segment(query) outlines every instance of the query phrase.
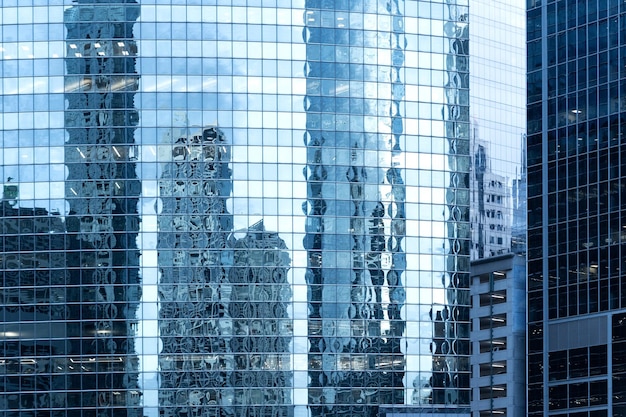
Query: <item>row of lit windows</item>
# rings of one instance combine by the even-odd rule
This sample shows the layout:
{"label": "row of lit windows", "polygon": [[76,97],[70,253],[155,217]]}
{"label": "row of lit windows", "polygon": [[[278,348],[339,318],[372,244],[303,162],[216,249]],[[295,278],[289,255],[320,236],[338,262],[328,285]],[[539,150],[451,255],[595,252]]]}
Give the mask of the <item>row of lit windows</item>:
{"label": "row of lit windows", "polygon": [[507,384],[493,384],[495,385],[480,387],[479,399],[483,400],[488,399],[494,399],[507,397]]}
{"label": "row of lit windows", "polygon": [[480,411],[479,416],[480,417],[507,417],[507,410],[504,408],[491,408],[493,409],[489,410]]}
{"label": "row of lit windows", "polygon": [[497,337],[495,338],[483,340],[479,342],[479,353],[489,353],[494,352],[503,351],[507,349],[507,337]]}

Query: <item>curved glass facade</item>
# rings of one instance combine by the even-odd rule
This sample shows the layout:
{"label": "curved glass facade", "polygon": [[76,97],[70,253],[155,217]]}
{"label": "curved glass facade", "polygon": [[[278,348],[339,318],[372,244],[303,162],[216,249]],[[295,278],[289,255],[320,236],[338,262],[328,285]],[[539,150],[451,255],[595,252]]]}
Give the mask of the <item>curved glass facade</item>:
{"label": "curved glass facade", "polygon": [[[10,416],[131,415],[160,416],[382,416],[453,412],[470,414],[470,260],[508,253],[525,224],[511,220],[522,196],[522,173],[523,93],[492,73],[500,64],[516,77],[524,69],[510,56],[502,60],[493,51],[517,45],[520,31],[494,45],[488,32],[476,30],[476,64],[470,58],[470,11],[468,0],[445,1],[197,0],[76,0],[4,0],[1,7],[2,116],[3,254],[0,384],[0,408]],[[476,3],[476,18],[486,28],[502,19],[488,13],[491,4]],[[497,32],[520,23],[508,15]]]}

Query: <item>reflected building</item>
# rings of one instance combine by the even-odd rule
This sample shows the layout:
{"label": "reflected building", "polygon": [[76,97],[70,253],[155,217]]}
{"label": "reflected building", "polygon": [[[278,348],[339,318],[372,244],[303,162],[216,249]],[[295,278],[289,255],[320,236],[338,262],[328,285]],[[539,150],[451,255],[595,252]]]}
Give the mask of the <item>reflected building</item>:
{"label": "reflected building", "polygon": [[511,253],[511,241],[512,219],[510,215],[511,211],[512,190],[509,184],[509,179],[492,171],[486,144],[481,144],[474,136],[472,151],[472,173],[471,182],[472,208],[471,212],[472,244],[472,259],[479,259]]}
{"label": "reflected building", "polygon": [[[307,50],[307,94],[305,101],[307,128],[305,139],[307,147],[307,221],[304,245],[308,252],[307,279],[309,307],[309,398],[312,416],[377,415],[377,404],[402,404],[404,400],[404,361],[400,345],[406,327],[400,313],[406,298],[402,280],[406,263],[402,241],[405,236],[405,188],[398,159],[401,155],[402,116],[399,104],[403,97],[400,69],[403,63],[403,18],[396,1],[385,5],[374,0],[355,5],[326,5],[322,2],[309,1],[305,13],[306,25],[304,33]],[[350,19],[364,18],[366,13],[378,14],[389,25],[385,30],[368,32],[357,27],[353,32],[359,41],[351,41]],[[364,64],[366,47],[379,47],[389,60],[386,66],[370,67]],[[366,91],[366,85],[377,81],[380,77],[387,82],[381,97]],[[384,115],[378,127],[378,110]],[[360,56],[351,62],[350,56]]]}
{"label": "reflected building", "polygon": [[[418,140],[419,131],[405,130],[405,117],[420,118],[420,114],[407,114],[402,100],[418,100],[405,94],[405,51],[407,44],[404,3],[371,1],[328,5],[324,2],[306,1],[305,20],[307,94],[305,98],[307,162],[307,221],[304,245],[308,252],[307,279],[309,308],[309,403],[312,416],[378,416],[380,405],[430,404],[455,408],[469,403],[469,96],[467,9],[460,4],[441,5],[448,20],[438,22],[447,37],[447,47],[428,53],[446,55],[447,66],[440,68],[446,81],[440,86],[448,99],[438,107],[443,116],[441,130],[433,140],[445,157],[446,177],[439,186],[447,188],[445,200],[438,201],[443,217],[436,219],[447,231],[441,254],[445,260],[437,269],[431,285],[440,289],[442,297],[436,301],[421,296],[417,255],[431,256],[426,246],[422,249],[414,243],[415,229],[407,230],[407,185],[414,193],[420,169],[406,163],[418,146],[404,143]],[[410,329],[427,317],[418,336],[407,331],[407,320],[411,321]],[[429,337],[430,350],[425,350],[420,338]],[[420,197],[411,194],[409,201],[416,204]],[[414,342],[405,345],[407,336]],[[419,298],[407,298],[407,292]]]}
{"label": "reflected building", "polygon": [[233,290],[229,278],[233,255],[232,248],[232,217],[226,209],[226,200],[230,197],[231,185],[229,163],[229,150],[223,134],[216,128],[206,128],[200,134],[177,138],[169,148],[171,162],[166,163],[159,184],[162,207],[159,217],[159,267],[160,271],[159,294],[161,305],[159,312],[159,327],[162,346],[159,358],[160,374],[159,407],[162,416],[197,415],[223,415],[234,415],[234,389],[231,382],[235,364],[230,342],[233,336],[233,324],[229,306]]}
{"label": "reflected building", "polygon": [[135,170],[135,150],[134,133],[139,114],[134,107],[134,96],[140,81],[135,69],[136,44],[133,38],[133,26],[139,14],[139,5],[130,1],[102,3],[95,1],[80,1],[63,12],[66,30],[65,125],[68,136],[64,147],[66,171],[65,192],[70,211],[65,218],[68,245],[66,255],[66,265],[69,276],[67,289],[68,313],[67,333],[69,362],[74,363],[75,372],[67,375],[70,384],[66,407],[76,415],[111,416],[141,416],[138,359],[135,349],[135,336],[137,329],[136,311],[140,301],[139,252],[136,242],[140,221],[137,209],[140,186]]}
{"label": "reflected building", "polygon": [[232,382],[235,389],[234,406],[236,416],[255,416],[290,417],[295,414],[291,403],[292,374],[290,354],[293,330],[293,325],[288,311],[291,293],[287,275],[290,263],[285,242],[274,232],[266,231],[261,221],[249,227],[244,237],[237,240],[234,246],[234,261],[230,273],[230,281],[232,288],[230,307],[231,317],[233,321],[233,336],[231,343],[235,364]]}
{"label": "reflected building", "polygon": [[290,295],[287,274],[290,262],[284,241],[275,233],[265,231],[262,221],[250,227],[241,239],[234,237],[232,217],[226,207],[231,194],[230,148],[223,133],[218,128],[209,127],[197,134],[176,139],[172,145],[161,146],[172,162],[165,163],[159,184],[162,207],[159,214],[158,262],[161,275],[159,283],[159,325],[162,348],[159,356],[160,374],[159,407],[161,416],[265,416],[288,417],[293,415],[290,389],[291,379],[289,354],[292,324],[287,312]]}
{"label": "reflected building", "polygon": [[444,32],[448,38],[446,54],[446,83],[444,89],[446,97],[442,112],[444,124],[448,165],[445,170],[449,172],[446,185],[445,210],[447,241],[444,252],[446,265],[441,277],[444,296],[441,301],[433,303],[430,313],[434,328],[431,349],[433,356],[432,376],[430,384],[432,391],[429,401],[436,409],[465,414],[470,403],[470,366],[469,362],[470,348],[470,281],[469,266],[471,243],[470,210],[470,174],[471,170],[470,147],[470,98],[469,11],[465,2],[447,4],[446,15],[448,19],[444,25]]}
{"label": "reflected building", "polygon": [[626,410],[626,238],[625,137],[626,115],[625,111],[626,71],[623,52],[626,47],[624,5],[613,1],[591,1],[583,3],[529,1],[528,6],[528,251],[528,416],[626,416]]}
{"label": "reflected building", "polygon": [[3,197],[0,209],[0,252],[2,256],[0,266],[0,334],[2,338],[0,366],[0,407],[5,417],[34,417],[40,415],[38,409],[44,408],[49,416],[66,416],[64,409],[69,399],[67,390],[72,388],[73,361],[67,359],[71,349],[71,341],[67,339],[69,313],[67,291],[68,273],[65,268],[65,226],[60,216],[51,214],[44,208],[22,208],[18,206],[18,186],[7,183],[4,187]]}

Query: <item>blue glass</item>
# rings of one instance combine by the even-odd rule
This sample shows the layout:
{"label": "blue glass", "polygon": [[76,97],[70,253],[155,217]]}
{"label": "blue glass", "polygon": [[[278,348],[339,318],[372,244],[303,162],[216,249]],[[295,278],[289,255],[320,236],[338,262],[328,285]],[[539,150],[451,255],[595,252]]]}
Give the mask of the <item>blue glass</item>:
{"label": "blue glass", "polygon": [[470,413],[471,365],[470,345],[481,346],[483,333],[471,334],[471,262],[523,251],[524,218],[523,121],[524,117],[523,64],[523,10],[509,7],[509,0],[497,2],[504,17],[493,23],[490,1],[473,0],[471,11],[477,22],[470,32],[468,0],[446,2],[322,0],[272,1],[94,0],[9,2],[0,5],[2,89],[1,119],[4,245],[0,339],[8,348],[0,355],[0,408],[9,415],[186,416],[379,416],[443,411]]}

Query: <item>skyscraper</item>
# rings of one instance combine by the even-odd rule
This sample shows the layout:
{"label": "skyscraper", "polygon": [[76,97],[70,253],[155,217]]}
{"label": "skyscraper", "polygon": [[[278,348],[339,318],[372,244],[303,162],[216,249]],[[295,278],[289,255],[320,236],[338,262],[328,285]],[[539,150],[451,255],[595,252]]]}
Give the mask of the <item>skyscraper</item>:
{"label": "skyscraper", "polygon": [[624,62],[623,49],[626,44],[624,6],[614,1],[590,1],[583,4],[561,1],[528,3],[528,248],[529,252],[528,311],[529,362],[528,415],[626,416],[625,352],[626,284],[624,277],[624,158]]}
{"label": "skyscraper", "polygon": [[[80,351],[73,357],[80,365],[70,379],[78,382],[64,407],[80,414],[319,416],[387,416],[470,412],[470,263],[478,201],[502,203],[502,220],[483,222],[482,238],[503,238],[494,253],[510,251],[513,183],[518,180],[523,88],[516,85],[523,66],[515,58],[524,22],[510,2],[452,1],[197,1],[170,0],[46,2],[2,1],[3,173],[21,187],[20,206],[57,210],[65,228],[70,318],[67,324]],[[502,190],[472,194],[473,184],[489,182],[497,177]],[[476,176],[475,155],[483,155],[482,177]],[[484,154],[473,152],[480,141]],[[488,257],[492,247],[479,248]]]}

